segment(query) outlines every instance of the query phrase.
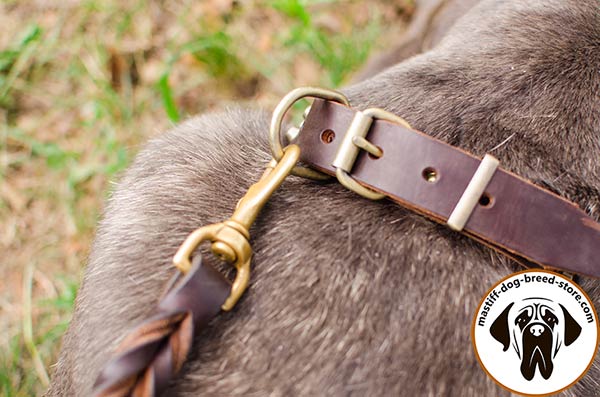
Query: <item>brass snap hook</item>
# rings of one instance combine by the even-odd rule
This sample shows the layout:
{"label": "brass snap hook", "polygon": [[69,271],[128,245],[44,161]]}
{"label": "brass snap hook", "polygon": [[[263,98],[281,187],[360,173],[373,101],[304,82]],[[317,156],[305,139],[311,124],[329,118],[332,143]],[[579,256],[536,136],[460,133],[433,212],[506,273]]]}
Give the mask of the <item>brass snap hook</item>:
{"label": "brass snap hook", "polygon": [[173,258],[173,263],[181,272],[186,273],[191,267],[190,259],[193,253],[200,244],[205,241],[212,241],[211,249],[213,253],[225,261],[233,263],[237,270],[237,274],[233,283],[230,295],[222,306],[223,310],[227,311],[231,310],[247,288],[249,282],[252,251],[249,241],[249,230],[260,211],[275,191],[290,173],[298,161],[300,154],[300,148],[296,145],[290,145],[284,149],[282,157],[278,162],[272,161],[259,181],[250,187],[245,195],[239,202],[231,218],[223,222],[199,228],[188,236]]}

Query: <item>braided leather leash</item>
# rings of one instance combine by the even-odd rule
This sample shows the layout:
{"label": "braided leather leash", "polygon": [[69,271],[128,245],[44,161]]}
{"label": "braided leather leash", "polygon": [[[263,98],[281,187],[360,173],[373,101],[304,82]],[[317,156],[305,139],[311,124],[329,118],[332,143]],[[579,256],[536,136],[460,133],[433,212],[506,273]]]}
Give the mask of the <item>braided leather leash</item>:
{"label": "braided leather leash", "polygon": [[196,255],[190,270],[180,282],[165,295],[158,304],[154,314],[131,332],[123,341],[117,349],[117,354],[104,368],[95,382],[93,396],[98,397],[154,396],[160,394],[167,386],[170,379],[180,370],[192,344],[194,334],[202,330],[218,312],[230,293],[231,284],[227,279],[209,265],[202,263],[200,255]]}
{"label": "braided leather leash", "polygon": [[[174,257],[174,264],[185,275],[159,302],[154,314],[126,336],[117,349],[115,357],[103,368],[94,385],[93,397],[155,397],[167,388],[169,382],[181,368],[191,347],[195,334],[199,333],[220,310],[231,310],[248,285],[251,250],[248,230],[263,206],[297,163],[300,153],[298,146],[291,145],[279,162],[270,164],[261,179],[249,188],[248,192],[240,201],[232,217],[224,222],[199,228],[188,236]],[[201,254],[195,254],[196,248],[204,241],[212,242],[212,250],[219,258],[233,263],[238,270],[233,284],[208,264],[202,264]]]}
{"label": "braided leather leash", "polygon": [[[497,160],[488,155],[481,161],[467,153],[414,130],[402,119],[380,109],[352,110],[346,98],[338,92],[314,88],[300,88],[289,93],[275,109],[270,130],[270,141],[274,159],[261,179],[248,190],[229,220],[200,228],[189,236],[174,257],[174,264],[186,276],[160,300],[154,314],[130,333],[119,346],[115,356],[103,369],[94,386],[94,397],[149,397],[159,395],[182,367],[195,335],[221,310],[231,310],[246,288],[249,280],[251,250],[248,231],[264,204],[290,173],[314,179],[325,179],[334,174],[344,186],[370,199],[389,198],[408,208],[464,234],[520,262],[600,278],[597,260],[600,256],[600,225],[572,203],[515,175],[499,169]],[[302,126],[297,143],[283,148],[281,141],[281,125],[285,114],[297,100],[308,96],[318,98]],[[193,254],[203,241],[212,241],[212,251],[221,259],[233,263],[238,270],[233,284],[210,266],[202,263],[200,255]],[[300,131],[294,128],[288,131],[288,138],[295,139]],[[367,151],[377,162],[359,155],[360,150]],[[314,168],[297,166],[300,159]],[[488,197],[487,205],[480,199]]]}

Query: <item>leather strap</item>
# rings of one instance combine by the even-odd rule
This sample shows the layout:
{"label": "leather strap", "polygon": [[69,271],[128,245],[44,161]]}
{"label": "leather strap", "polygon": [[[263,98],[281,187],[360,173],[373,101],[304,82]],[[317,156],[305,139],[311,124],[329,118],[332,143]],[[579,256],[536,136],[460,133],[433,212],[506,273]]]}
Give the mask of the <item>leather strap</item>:
{"label": "leather strap", "polygon": [[[384,194],[396,202],[439,223],[446,223],[457,207],[463,207],[461,221],[456,222],[465,234],[507,255],[535,263],[543,267],[596,277],[600,277],[600,226],[574,204],[507,171],[496,168],[496,164],[480,167],[481,160],[465,152],[417,131],[383,120],[376,120],[370,125],[368,141],[383,150],[383,156],[374,160],[363,151],[357,158],[350,175],[362,185]],[[117,349],[117,354],[104,368],[94,384],[94,397],[149,397],[159,395],[182,366],[195,336],[218,312],[230,293],[231,283],[211,266],[202,264],[200,255],[196,255],[186,276],[160,300],[154,314],[129,334]],[[300,160],[321,171],[333,175],[337,172],[332,165],[341,142],[357,111],[334,102],[315,100],[296,141],[301,150]],[[468,200],[465,189],[478,196],[483,189],[490,202],[473,206],[473,196],[467,206],[459,203]],[[485,184],[471,190],[475,173],[484,175]],[[428,172],[436,177],[429,180]],[[467,218],[463,216],[467,207]]]}
{"label": "leather strap", "polygon": [[[489,205],[476,205],[462,232],[510,256],[515,256],[547,268],[596,277],[600,277],[600,225],[587,215],[573,203],[514,174],[498,168],[484,190],[490,199]],[[375,120],[369,129],[368,141],[382,149],[384,155],[376,160],[361,150],[350,175],[362,185],[384,194],[394,201],[439,223],[446,223],[482,161],[472,155],[420,132],[383,120]],[[357,111],[334,102],[315,100],[301,130],[296,142],[301,148],[301,161],[332,176],[336,169],[331,165],[342,140]],[[436,182],[428,182],[424,176],[427,170],[435,170]],[[322,137],[325,130],[332,130],[336,137],[331,141],[332,134]]]}
{"label": "leather strap", "polygon": [[201,263],[201,255],[195,255],[192,267],[185,277],[160,300],[154,314],[135,329],[126,337],[117,349],[117,354],[102,370],[95,383],[93,393],[93,397],[147,397],[156,396],[166,389],[169,381],[181,368],[193,341],[194,334],[200,332],[218,312],[230,293],[231,285],[226,278],[209,265]]}

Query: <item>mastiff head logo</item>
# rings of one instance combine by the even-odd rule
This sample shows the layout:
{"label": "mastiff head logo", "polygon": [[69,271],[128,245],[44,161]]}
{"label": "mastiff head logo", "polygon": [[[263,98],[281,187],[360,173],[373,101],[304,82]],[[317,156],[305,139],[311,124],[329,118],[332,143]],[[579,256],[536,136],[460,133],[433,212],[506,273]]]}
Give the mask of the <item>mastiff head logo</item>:
{"label": "mastiff head logo", "polygon": [[564,346],[568,347],[577,340],[581,332],[582,328],[562,305],[545,298],[533,297],[517,302],[510,303],[491,325],[490,332],[494,339],[501,343],[505,353],[511,345],[521,361],[520,370],[523,377],[529,381],[533,379],[537,368],[540,375],[545,379],[549,379],[554,369],[553,361],[560,349]]}

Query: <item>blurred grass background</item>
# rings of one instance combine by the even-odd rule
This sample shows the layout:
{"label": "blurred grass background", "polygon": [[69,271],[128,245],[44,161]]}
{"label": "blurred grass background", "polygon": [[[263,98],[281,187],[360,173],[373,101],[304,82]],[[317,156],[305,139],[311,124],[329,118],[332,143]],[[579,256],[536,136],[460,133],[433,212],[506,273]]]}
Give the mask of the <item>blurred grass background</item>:
{"label": "blurred grass background", "polygon": [[63,334],[67,326],[94,229],[111,186],[145,140],[188,116],[241,101],[271,109],[288,90],[301,85],[340,86],[362,65],[373,50],[394,42],[415,8],[411,0],[354,1],[350,0],[236,0],[169,1],[135,0],[127,2],[115,0],[0,0],[0,330],[0,395],[7,396],[39,395],[44,389]]}

